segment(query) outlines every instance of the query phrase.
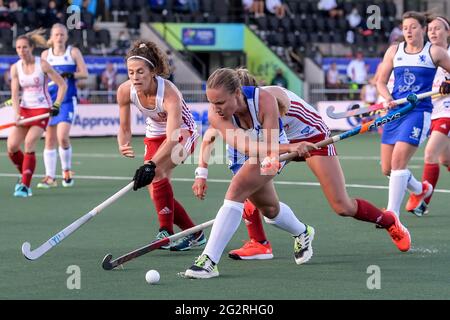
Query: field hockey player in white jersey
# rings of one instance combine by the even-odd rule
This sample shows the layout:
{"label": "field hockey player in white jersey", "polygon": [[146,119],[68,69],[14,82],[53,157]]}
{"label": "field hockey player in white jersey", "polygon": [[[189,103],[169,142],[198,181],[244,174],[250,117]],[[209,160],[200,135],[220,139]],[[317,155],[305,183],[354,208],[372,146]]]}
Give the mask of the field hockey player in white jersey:
{"label": "field hockey player in white jersey", "polygon": [[[65,94],[67,87],[63,79],[47,62],[36,57],[32,53],[35,45],[41,46],[45,44],[39,30],[28,34],[19,36],[16,41],[16,51],[20,59],[11,67],[11,79],[12,103],[16,121],[48,113],[52,116],[58,116],[60,106]],[[14,127],[8,137],[7,142],[8,156],[22,175],[20,183],[16,184],[14,192],[14,196],[19,197],[29,197],[33,194],[30,185],[36,165],[36,158],[35,153],[36,145],[46,128],[48,123],[49,119],[45,119],[33,121],[24,125],[18,125]],[[49,95],[47,85],[49,78],[59,86],[57,97],[53,103]],[[21,143],[24,143],[24,152],[21,151]],[[19,99],[20,88],[22,91],[22,98]]]}
{"label": "field hockey player in white jersey", "polygon": [[[169,74],[169,66],[166,55],[153,42],[137,41],[127,54],[126,58],[129,80],[120,85],[117,92],[117,97],[120,113],[120,126],[118,134],[119,151],[124,157],[135,158],[135,153],[131,144],[130,109],[133,103],[146,118],[147,127],[144,142],[145,149],[144,164],[136,172],[134,179],[134,190],[147,186],[152,200],[155,206],[159,222],[159,231],[155,239],[161,239],[174,234],[174,224],[183,230],[190,228],[195,225],[182,205],[175,199],[170,179],[173,169],[184,161],[194,150],[196,141],[199,136],[194,119],[180,92],[173,83],[165,79]],[[183,251],[206,243],[206,238],[202,230],[194,234],[184,237],[171,246],[166,246],[162,248],[177,251]]]}
{"label": "field hockey player in white jersey", "polygon": [[[424,168],[423,170],[422,181],[426,181],[431,184],[434,190],[439,178],[440,169],[439,165],[441,164],[447,168],[450,172],[450,96],[445,96],[433,99],[433,110],[431,116],[430,136],[425,149]],[[450,45],[449,41],[450,33],[450,26],[447,18],[440,16],[433,16],[428,18],[428,37],[431,43],[436,46],[441,47],[450,55]],[[419,195],[411,194],[407,206],[407,210],[411,208],[411,212],[418,216],[422,216],[428,212],[428,205],[431,201],[432,193],[427,197]],[[436,74],[433,84],[433,89],[437,90],[445,80],[450,78],[450,73],[439,67]]]}
{"label": "field hockey player in white jersey", "polygon": [[[232,179],[225,196],[224,202],[217,214],[210,234],[210,238],[203,252],[185,273],[187,278],[210,278],[219,276],[217,265],[226,246],[239,226],[243,212],[245,199],[249,199],[260,211],[265,217],[266,222],[289,233],[293,237],[298,249],[294,254],[297,264],[307,263],[313,254],[311,245],[314,229],[299,221],[290,207],[279,201],[273,182],[274,175],[261,174],[261,164],[266,158],[278,159],[278,145],[289,143],[280,122],[277,103],[274,97],[264,90],[256,87],[242,87],[240,79],[236,71],[228,68],[221,68],[212,73],[207,82],[206,94],[209,102],[208,119],[211,127],[217,129],[224,140],[229,146],[241,154],[248,156]],[[304,142],[287,151],[298,152],[300,156],[308,153],[308,147],[314,146],[310,143]]]}
{"label": "field hockey player in white jersey", "polygon": [[[63,179],[62,182],[62,187],[71,187],[75,184],[72,175],[72,148],[69,135],[74,116],[75,109],[77,102],[77,96],[76,79],[84,79],[88,77],[88,71],[82,55],[79,49],[66,44],[68,40],[68,33],[67,29],[64,25],[57,23],[52,26],[50,34],[50,38],[47,42],[50,48],[42,52],[41,58],[49,63],[65,80],[68,88],[65,96],[62,102],[59,115],[51,119],[46,132],[43,156],[45,167],[45,176],[43,180],[37,184],[37,188],[47,189],[57,186],[56,175],[57,156],[59,152]],[[49,90],[52,100],[55,101],[58,89],[57,85],[49,86]]]}
{"label": "field hockey player in white jersey", "polygon": [[[423,14],[416,12],[406,12],[403,16],[402,22],[405,41],[391,46],[387,51],[383,60],[377,83],[378,90],[388,103],[396,99],[405,98],[411,93],[418,94],[431,91],[436,69],[439,65],[446,71],[450,71],[450,58],[446,50],[440,47],[424,41],[426,29],[426,19]],[[394,212],[398,217],[406,189],[417,195],[417,199],[427,198],[432,193],[432,185],[428,182],[418,182],[407,167],[410,160],[419,146],[425,139],[430,128],[432,105],[431,98],[426,98],[418,102],[416,107],[404,117],[394,122],[384,125],[381,143],[381,161],[383,174],[390,176],[389,183],[389,198],[387,210]],[[394,87],[392,93],[386,88],[392,69],[394,73]],[[407,211],[414,210],[421,202],[413,203],[409,202]],[[394,109],[402,108],[398,106]]]}

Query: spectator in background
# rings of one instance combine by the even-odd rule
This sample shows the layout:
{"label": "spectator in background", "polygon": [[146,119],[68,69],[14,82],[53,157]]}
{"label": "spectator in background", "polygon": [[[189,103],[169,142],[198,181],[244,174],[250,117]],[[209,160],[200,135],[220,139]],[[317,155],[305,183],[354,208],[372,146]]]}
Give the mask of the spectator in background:
{"label": "spectator in background", "polygon": [[170,73],[167,79],[173,83],[174,83],[174,74],[176,67],[175,69],[174,58],[172,52],[169,50],[166,51],[166,52],[168,64],[169,66],[169,71]]}
{"label": "spectator in background", "polygon": [[129,35],[126,31],[122,30],[119,33],[116,45],[117,45],[117,49],[115,50],[115,54],[118,55],[122,55],[126,54],[126,53],[130,47],[130,43],[131,44]]}
{"label": "spectator in background", "polygon": [[392,30],[389,36],[389,44],[393,44],[394,42],[398,42],[399,40],[403,38],[402,26],[402,22],[401,20],[397,20],[396,23],[396,25]]}
{"label": "spectator in background", "polygon": [[265,16],[264,9],[265,1],[263,0],[254,0],[254,10],[253,10],[255,14],[255,18],[257,18]]}
{"label": "spectator in background", "polygon": [[375,78],[372,76],[369,80],[368,84],[364,85],[361,90],[360,95],[360,100],[364,102],[364,104],[368,106],[376,103],[378,99],[378,91],[376,85]]}
{"label": "spectator in background", "polygon": [[90,104],[91,102],[89,99],[89,93],[90,95],[89,89],[85,81],[86,80],[80,80],[76,82],[77,87],[78,99],[80,104]]}
{"label": "spectator in background", "polygon": [[8,29],[12,27],[12,22],[11,17],[9,13],[9,9],[4,5],[3,0],[0,0],[0,28]]}
{"label": "spectator in background", "polygon": [[105,69],[102,74],[101,77],[101,84],[102,88],[108,91],[108,103],[113,103],[114,101],[115,90],[117,89],[117,73],[113,63],[109,62],[108,62]]}
{"label": "spectator in background", "polygon": [[7,72],[6,70],[3,75],[3,86],[2,90],[6,91],[10,91],[11,89],[11,69],[12,65],[10,65]]}
{"label": "spectator in background", "polygon": [[281,87],[288,88],[288,82],[286,78],[284,77],[283,72],[281,68],[278,68],[274,77],[271,82],[271,85],[279,86]]}
{"label": "spectator in background", "polygon": [[[330,67],[326,74],[326,82],[325,84],[327,89],[339,89],[341,86],[341,82],[339,78],[339,73],[337,67],[337,65],[334,61],[330,66]],[[328,99],[333,100],[337,100],[339,99],[339,95],[335,93],[331,93],[333,94],[328,95]]]}
{"label": "spectator in background", "polygon": [[159,13],[161,13],[165,10],[166,4],[166,0],[149,0],[149,4],[151,11]]}
{"label": "spectator in background", "polygon": [[347,75],[349,79],[350,82],[358,85],[358,88],[360,88],[366,83],[367,79],[367,70],[366,65],[364,61],[362,52],[358,51],[356,54],[356,58],[352,60],[351,61],[347,67]]}
{"label": "spectator in background", "polygon": [[44,28],[50,28],[56,23],[61,23],[64,16],[63,16],[62,12],[58,12],[56,5],[56,1],[52,0],[50,0],[45,10],[43,25]]}
{"label": "spectator in background", "polygon": [[280,1],[282,0],[265,0],[266,7],[268,12],[274,14],[280,19],[284,18],[284,17],[286,13],[286,9],[285,5]]}
{"label": "spectator in background", "polygon": [[318,9],[322,14],[324,16],[328,16],[332,17],[341,16],[343,15],[343,11],[339,9],[336,0],[320,0],[317,5],[318,5]]}
{"label": "spectator in background", "polygon": [[358,11],[357,7],[355,6],[353,6],[352,11],[346,17],[347,20],[351,29],[354,31],[355,31],[360,27],[362,22],[362,18]]}
{"label": "spectator in background", "polygon": [[10,0],[8,6],[9,4],[9,12],[12,13],[10,12],[15,12],[20,10],[23,9],[19,6],[18,1],[14,0]]}
{"label": "spectator in background", "polygon": [[254,7],[255,5],[254,0],[242,0],[242,4],[244,11],[244,12],[249,13],[254,13]]}

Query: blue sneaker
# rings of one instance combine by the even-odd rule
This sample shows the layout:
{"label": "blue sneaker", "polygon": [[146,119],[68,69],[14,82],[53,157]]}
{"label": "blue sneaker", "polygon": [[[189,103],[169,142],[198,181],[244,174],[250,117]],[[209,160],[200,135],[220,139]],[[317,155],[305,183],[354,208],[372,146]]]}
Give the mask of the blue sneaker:
{"label": "blue sneaker", "polygon": [[[163,229],[156,235],[155,241],[157,241],[165,238],[170,236],[169,232],[168,231]],[[162,246],[158,249],[166,250],[170,249],[171,245],[169,244],[165,246]]]}
{"label": "blue sneaker", "polygon": [[13,195],[16,197],[23,197],[21,198],[30,197],[32,196],[32,192],[31,188],[30,188],[23,184],[20,184],[17,188],[17,184],[15,190],[15,191]]}
{"label": "blue sneaker", "polygon": [[203,231],[201,231],[199,235],[193,234],[184,237],[180,239],[176,242],[170,248],[171,251],[185,251],[190,249],[194,247],[200,246],[205,244],[207,240]]}

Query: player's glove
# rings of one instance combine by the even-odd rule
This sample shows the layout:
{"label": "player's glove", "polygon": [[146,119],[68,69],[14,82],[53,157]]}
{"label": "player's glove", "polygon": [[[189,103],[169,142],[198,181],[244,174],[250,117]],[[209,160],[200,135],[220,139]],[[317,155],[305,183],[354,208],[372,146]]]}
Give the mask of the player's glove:
{"label": "player's glove", "polygon": [[61,72],[61,77],[62,77],[66,79],[74,79],[74,73],[67,72],[63,72],[62,74]]}
{"label": "player's glove", "polygon": [[148,185],[151,183],[155,175],[155,172],[156,166],[154,162],[150,161],[142,166],[138,169],[137,169],[133,179],[134,183],[133,188],[134,191],[138,190],[138,189]]}
{"label": "player's glove", "polygon": [[54,117],[58,115],[60,111],[60,103],[55,102],[50,109],[50,114],[53,118]]}
{"label": "player's glove", "polygon": [[450,94],[450,79],[446,77],[446,78],[441,84],[439,90],[440,93],[444,95],[449,94]]}

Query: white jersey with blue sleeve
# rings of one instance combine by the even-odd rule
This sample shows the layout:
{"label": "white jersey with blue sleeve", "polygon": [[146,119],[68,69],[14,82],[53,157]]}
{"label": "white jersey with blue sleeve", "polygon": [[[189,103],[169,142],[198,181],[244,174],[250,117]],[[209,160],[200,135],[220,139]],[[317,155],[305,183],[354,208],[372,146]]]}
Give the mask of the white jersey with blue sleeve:
{"label": "white jersey with blue sleeve", "polygon": [[[259,97],[260,89],[256,87],[250,86],[242,86],[242,92],[247,103],[247,106],[252,119],[253,127],[245,131],[250,132],[250,136],[254,137],[258,140],[261,140],[262,126],[259,121],[258,117],[259,113]],[[241,153],[231,146],[227,144],[227,152],[229,160],[229,168],[235,175],[249,157]],[[280,118],[279,118],[279,143],[284,144],[289,143]],[[241,128],[238,118],[233,116],[232,120],[234,125],[239,128]]]}
{"label": "white jersey with blue sleeve", "polygon": [[[72,46],[68,46],[65,51],[64,55],[54,55],[52,48],[48,49],[47,61],[59,74],[68,73],[74,74],[77,70],[77,66],[75,61],[71,55]],[[69,103],[73,103],[73,99],[77,97],[76,79],[71,78],[66,80],[67,86],[67,91],[65,97],[62,102],[62,104]],[[49,91],[53,101],[55,101],[57,96],[58,87],[55,85],[49,87]]]}

